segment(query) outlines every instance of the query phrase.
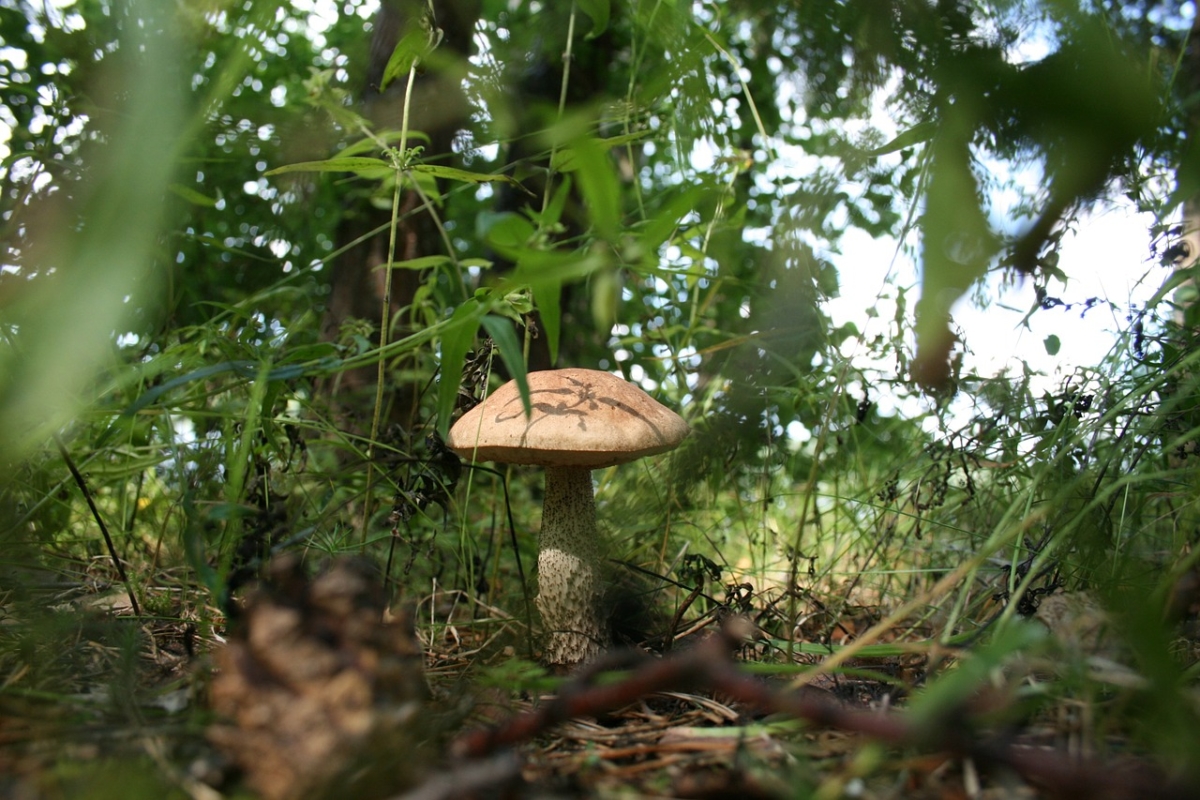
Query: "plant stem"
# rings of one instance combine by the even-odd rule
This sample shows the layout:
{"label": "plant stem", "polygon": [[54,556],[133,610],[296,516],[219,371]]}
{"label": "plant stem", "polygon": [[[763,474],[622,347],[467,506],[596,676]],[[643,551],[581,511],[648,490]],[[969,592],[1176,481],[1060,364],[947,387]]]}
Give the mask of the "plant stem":
{"label": "plant stem", "polygon": [[[569,17],[566,47],[563,54],[564,66],[556,122],[561,123],[564,116],[573,54],[573,41],[576,17],[576,5],[573,1]],[[547,170],[547,176],[544,191],[542,210],[544,212],[548,208],[552,192],[553,161],[558,148],[557,137],[552,141]]]}
{"label": "plant stem", "polygon": [[392,295],[393,264],[395,257],[401,190],[404,174],[403,161],[406,157],[410,106],[416,72],[416,61],[410,68],[405,94],[398,157],[396,164],[387,260],[385,267],[384,297],[382,303],[379,343],[380,355],[377,366],[376,393],[373,412],[371,432],[368,443],[366,487],[362,523],[362,542],[366,542],[372,504],[375,449],[380,425],[386,374],[386,360],[384,353],[388,341]]}

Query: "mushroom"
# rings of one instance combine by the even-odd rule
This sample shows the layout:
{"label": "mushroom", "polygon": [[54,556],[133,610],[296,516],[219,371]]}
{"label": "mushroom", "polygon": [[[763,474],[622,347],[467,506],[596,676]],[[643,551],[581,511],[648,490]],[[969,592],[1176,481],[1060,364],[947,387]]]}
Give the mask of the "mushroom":
{"label": "mushroom", "polygon": [[607,630],[600,613],[600,557],[591,471],[674,449],[690,431],[683,419],[648,396],[643,390],[607,372],[574,368],[528,373],[531,413],[527,418],[516,382],[509,381],[460,418],[448,433],[447,445],[466,459],[546,466],[546,485],[539,548],[537,606],[548,634],[544,660],[551,664],[568,666],[597,656],[607,641]]}

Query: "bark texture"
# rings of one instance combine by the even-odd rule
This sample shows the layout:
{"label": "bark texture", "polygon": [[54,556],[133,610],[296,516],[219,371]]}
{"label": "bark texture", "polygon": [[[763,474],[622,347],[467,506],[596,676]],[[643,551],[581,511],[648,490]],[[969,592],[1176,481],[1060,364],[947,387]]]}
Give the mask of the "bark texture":
{"label": "bark texture", "polygon": [[1176,255],[1173,265],[1178,269],[1188,269],[1194,266],[1200,255],[1200,197],[1196,197],[1185,205],[1184,217]]}

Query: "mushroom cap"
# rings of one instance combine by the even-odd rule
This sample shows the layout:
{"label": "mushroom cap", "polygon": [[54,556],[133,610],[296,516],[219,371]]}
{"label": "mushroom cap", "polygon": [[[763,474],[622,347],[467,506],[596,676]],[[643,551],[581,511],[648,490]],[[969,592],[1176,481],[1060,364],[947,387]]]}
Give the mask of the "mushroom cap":
{"label": "mushroom cap", "polygon": [[634,385],[605,371],[570,368],[535,372],[527,374],[532,412],[527,419],[515,380],[506,383],[459,419],[449,432],[446,444],[461,456],[481,461],[548,466],[604,468],[675,448],[690,431],[683,419]]}

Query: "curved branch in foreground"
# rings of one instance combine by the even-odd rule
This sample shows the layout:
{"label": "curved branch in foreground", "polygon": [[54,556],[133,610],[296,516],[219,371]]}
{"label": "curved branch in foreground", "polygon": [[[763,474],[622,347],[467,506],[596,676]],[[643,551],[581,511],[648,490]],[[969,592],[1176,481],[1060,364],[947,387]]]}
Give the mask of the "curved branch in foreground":
{"label": "curved branch in foreground", "polygon": [[1153,764],[1132,760],[1121,765],[1072,757],[1059,751],[1024,747],[999,739],[965,735],[966,725],[918,725],[901,712],[869,712],[847,707],[824,692],[807,687],[796,690],[779,690],[739,670],[731,657],[743,640],[728,624],[720,632],[690,650],[659,660],[639,662],[625,681],[594,686],[591,679],[606,669],[629,666],[636,655],[613,653],[588,666],[554,698],[534,710],[513,717],[497,727],[469,731],[453,742],[450,753],[456,757],[481,758],[528,740],[571,718],[610,713],[655,692],[707,689],[768,714],[786,714],[814,725],[858,733],[888,744],[938,750],[973,759],[983,769],[1009,769],[1052,797],[1083,797],[1116,800],[1150,797],[1184,800],[1200,796],[1200,786],[1168,778]]}

